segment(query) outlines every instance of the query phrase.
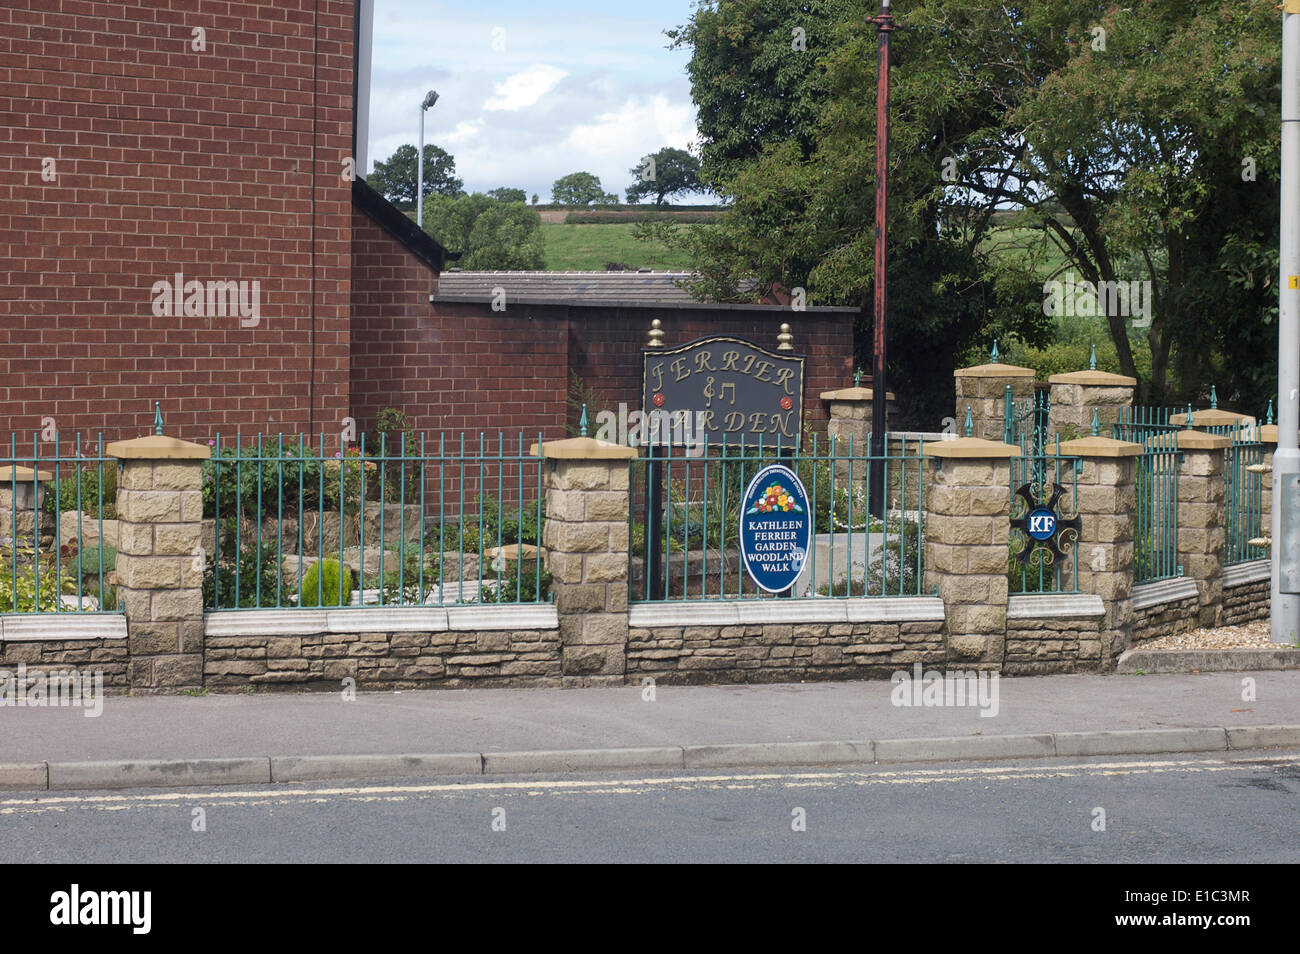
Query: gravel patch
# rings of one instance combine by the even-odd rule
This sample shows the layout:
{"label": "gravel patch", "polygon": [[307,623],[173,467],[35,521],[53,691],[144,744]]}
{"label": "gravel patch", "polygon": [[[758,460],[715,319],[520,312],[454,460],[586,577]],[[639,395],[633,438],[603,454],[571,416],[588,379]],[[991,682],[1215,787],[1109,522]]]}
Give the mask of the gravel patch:
{"label": "gravel patch", "polygon": [[1166,636],[1140,644],[1137,648],[1144,650],[1205,650],[1251,648],[1278,648],[1270,640],[1270,624],[1268,620],[1260,620],[1236,626],[1200,629],[1185,633]]}

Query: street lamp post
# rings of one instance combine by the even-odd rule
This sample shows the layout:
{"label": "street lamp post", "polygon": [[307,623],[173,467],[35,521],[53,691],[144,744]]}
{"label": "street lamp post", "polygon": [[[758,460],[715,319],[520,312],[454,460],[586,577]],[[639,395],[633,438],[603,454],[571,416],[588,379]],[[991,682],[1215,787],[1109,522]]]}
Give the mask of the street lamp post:
{"label": "street lamp post", "polygon": [[1282,45],[1279,329],[1278,396],[1278,446],[1272,462],[1271,597],[1271,642],[1293,644],[1300,633],[1300,603],[1294,517],[1288,510],[1294,506],[1296,484],[1300,477],[1300,450],[1297,432],[1300,428],[1300,241],[1300,0],[1287,0],[1284,5]]}
{"label": "street lamp post", "polygon": [[423,230],[422,207],[423,203],[424,161],[423,157],[425,112],[437,102],[439,95],[436,91],[429,90],[421,104],[419,118],[418,176],[417,189],[417,224]]}

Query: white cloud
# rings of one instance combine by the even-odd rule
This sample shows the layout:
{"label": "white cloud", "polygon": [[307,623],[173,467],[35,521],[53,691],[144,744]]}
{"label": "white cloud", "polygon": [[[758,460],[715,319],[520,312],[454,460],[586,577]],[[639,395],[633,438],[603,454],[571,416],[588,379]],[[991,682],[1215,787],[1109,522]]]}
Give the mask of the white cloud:
{"label": "white cloud", "polygon": [[695,136],[694,109],[689,103],[672,102],[664,95],[655,95],[647,101],[631,97],[615,110],[597,116],[593,122],[575,125],[564,141],[563,147],[573,153],[589,157],[595,163],[632,155],[635,160],[666,145],[686,149]]}
{"label": "white cloud", "polygon": [[496,96],[484,102],[483,109],[487,111],[512,111],[531,106],[552,89],[564,78],[569,75],[567,71],[545,64],[538,64],[510,76],[503,82],[496,85],[495,90]]}

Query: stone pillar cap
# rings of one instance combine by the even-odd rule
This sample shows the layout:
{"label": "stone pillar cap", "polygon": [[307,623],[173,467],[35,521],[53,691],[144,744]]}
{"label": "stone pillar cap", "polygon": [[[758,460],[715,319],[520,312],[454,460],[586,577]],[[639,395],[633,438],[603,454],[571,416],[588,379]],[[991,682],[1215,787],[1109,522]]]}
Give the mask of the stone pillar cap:
{"label": "stone pillar cap", "polygon": [[165,460],[188,459],[207,459],[211,457],[211,448],[201,445],[162,435],[151,435],[146,437],[125,441],[111,442],[105,449],[106,455],[122,459],[152,459]]}
{"label": "stone pillar cap", "polygon": [[546,442],[539,446],[535,443],[531,445],[529,453],[549,459],[629,459],[637,457],[637,448],[603,441],[588,437],[578,437],[561,440]]}
{"label": "stone pillar cap", "polygon": [[[822,392],[819,397],[824,401],[868,401],[873,399],[873,389],[856,386],[832,391]],[[886,400],[895,400],[897,396],[892,392],[886,391]]]}
{"label": "stone pillar cap", "polygon": [[1063,442],[1059,445],[1060,453],[1072,456],[1110,458],[1136,457],[1144,453],[1145,447],[1140,443],[1128,442],[1100,436],[1091,436]]}
{"label": "stone pillar cap", "polygon": [[1048,378],[1049,384],[1072,384],[1086,386],[1115,387],[1136,387],[1137,381],[1134,377],[1094,370],[1083,370],[1052,375]]}
{"label": "stone pillar cap", "polygon": [[25,482],[32,483],[33,477],[40,482],[52,480],[53,476],[50,472],[42,470],[35,470],[31,468],[19,465],[11,465],[0,469],[0,482],[12,484],[15,479],[20,483]]}
{"label": "stone pillar cap", "polygon": [[[1219,409],[1193,410],[1192,417],[1192,426],[1196,428],[1218,426],[1236,426],[1242,424],[1254,424],[1256,419],[1252,416]],[[1187,413],[1181,413],[1170,416],[1170,424],[1187,426]]]}
{"label": "stone pillar cap", "polygon": [[1225,435],[1215,435],[1196,430],[1185,429],[1176,432],[1177,450],[1219,450],[1229,447],[1232,443],[1232,439]]}
{"label": "stone pillar cap", "polygon": [[1014,445],[972,437],[963,437],[955,440],[926,443],[922,445],[922,453],[929,456],[953,459],[973,459],[978,458],[1007,459],[1021,456],[1021,449]]}
{"label": "stone pillar cap", "polygon": [[997,363],[992,363],[961,369],[954,370],[954,377],[1035,377],[1037,372],[1033,369]]}

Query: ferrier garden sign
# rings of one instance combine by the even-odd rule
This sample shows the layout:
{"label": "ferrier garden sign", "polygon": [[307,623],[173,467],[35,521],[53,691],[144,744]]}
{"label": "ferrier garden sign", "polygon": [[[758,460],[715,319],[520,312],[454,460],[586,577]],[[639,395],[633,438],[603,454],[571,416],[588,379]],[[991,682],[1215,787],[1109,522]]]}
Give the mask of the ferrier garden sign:
{"label": "ferrier garden sign", "polygon": [[708,444],[755,445],[761,440],[764,446],[798,447],[802,429],[804,357],[765,350],[741,339],[719,336],[700,339],[675,348],[643,350],[643,407],[649,423],[644,432],[646,443],[699,445],[707,436]]}

